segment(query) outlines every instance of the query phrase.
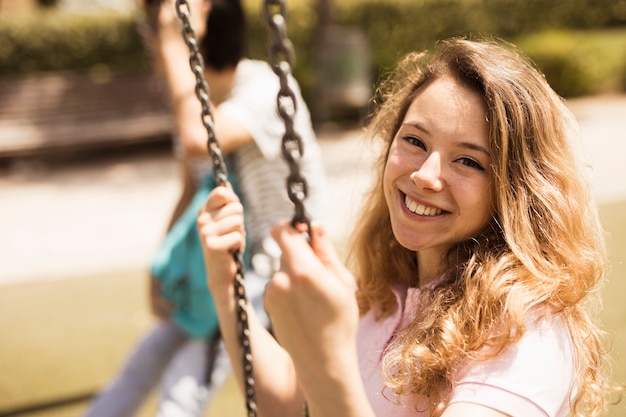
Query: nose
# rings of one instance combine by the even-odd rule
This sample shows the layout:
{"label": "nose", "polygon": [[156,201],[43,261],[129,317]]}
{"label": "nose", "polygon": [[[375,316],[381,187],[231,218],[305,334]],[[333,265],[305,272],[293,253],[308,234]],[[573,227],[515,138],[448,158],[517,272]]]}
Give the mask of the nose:
{"label": "nose", "polygon": [[425,189],[437,192],[442,190],[443,186],[441,157],[438,153],[434,152],[427,156],[427,158],[419,168],[410,175],[411,180],[419,187]]}

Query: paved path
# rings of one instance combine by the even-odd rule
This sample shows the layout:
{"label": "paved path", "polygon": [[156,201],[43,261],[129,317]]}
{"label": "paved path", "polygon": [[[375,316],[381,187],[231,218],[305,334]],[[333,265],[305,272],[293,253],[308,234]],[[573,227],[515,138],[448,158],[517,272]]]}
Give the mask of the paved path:
{"label": "paved path", "polygon": [[[178,192],[176,167],[166,149],[146,155],[87,160],[77,163],[51,164],[21,161],[14,162],[0,170],[0,286],[34,280],[70,278],[100,273],[142,268],[147,264],[159,241]],[[583,148],[592,167],[592,179],[600,202],[626,200],[626,182],[621,170],[626,152],[626,96],[575,99],[569,103],[580,123]],[[357,212],[358,204],[371,176],[368,165],[372,153],[363,142],[359,131],[324,132],[320,135],[329,179],[330,206],[326,221],[328,229],[337,240],[344,235]]]}

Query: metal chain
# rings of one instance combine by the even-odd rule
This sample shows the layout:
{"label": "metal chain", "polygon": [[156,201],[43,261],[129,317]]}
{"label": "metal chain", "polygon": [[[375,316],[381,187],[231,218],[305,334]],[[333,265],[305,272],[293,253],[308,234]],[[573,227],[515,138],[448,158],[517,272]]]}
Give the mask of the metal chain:
{"label": "metal chain", "polygon": [[290,173],[287,179],[287,188],[288,196],[295,206],[295,214],[292,220],[292,225],[302,224],[306,226],[306,230],[302,231],[310,236],[310,221],[305,210],[304,202],[308,195],[308,183],[301,173],[300,164],[303,157],[304,147],[301,136],[294,130],[294,120],[297,108],[296,95],[289,85],[288,80],[292,69],[295,56],[293,45],[287,35],[286,23],[287,21],[285,0],[264,0],[264,14],[266,21],[272,32],[272,39],[269,50],[269,60],[273,70],[280,80],[280,87],[277,97],[277,107],[280,117],[284,120],[285,131],[282,141],[282,154],[289,168]]}
{"label": "metal chain", "polygon": [[[264,15],[272,33],[272,40],[269,51],[270,63],[280,82],[280,87],[277,97],[277,110],[284,122],[285,130],[282,140],[282,154],[289,168],[290,173],[287,179],[287,190],[289,198],[294,204],[296,210],[291,225],[306,225],[304,232],[310,236],[310,220],[306,213],[304,202],[308,195],[308,185],[300,170],[304,149],[302,138],[294,129],[294,119],[297,108],[296,96],[288,82],[295,56],[293,45],[287,36],[286,25],[286,6],[284,0],[264,0]],[[209,88],[204,77],[204,63],[198,48],[197,38],[190,22],[190,7],[186,0],[176,0],[176,12],[183,25],[181,32],[190,52],[189,64],[196,79],[195,93],[202,106],[201,120],[208,133],[207,145],[217,185],[224,185],[228,182],[227,171],[222,152],[214,130],[214,119],[210,104]],[[247,413],[249,417],[256,417],[257,413],[256,399],[248,321],[245,290],[243,285],[244,271],[241,253],[237,252],[234,256],[237,266],[237,270],[234,284],[236,301],[238,312],[238,330],[240,346],[242,350],[242,361]],[[304,403],[304,414],[308,416],[308,407]]]}
{"label": "metal chain", "polygon": [[[269,60],[273,70],[280,80],[280,87],[277,97],[277,109],[284,122],[285,130],[282,140],[282,154],[289,168],[290,173],[287,179],[287,186],[288,196],[295,206],[295,214],[291,222],[294,227],[299,224],[306,226],[306,230],[298,229],[311,239],[311,224],[305,210],[304,202],[308,195],[308,185],[300,170],[300,165],[304,151],[304,146],[301,136],[294,130],[294,120],[297,109],[296,96],[288,82],[295,58],[295,54],[293,45],[287,34],[287,13],[285,0],[264,0],[264,15],[267,23],[272,33],[272,38],[269,51]],[[309,417],[308,405],[305,400],[303,407],[303,417]]]}
{"label": "metal chain", "polygon": [[[210,104],[210,95],[208,85],[204,77],[204,62],[199,51],[197,38],[190,22],[190,8],[187,0],[176,0],[176,14],[182,22],[182,35],[190,51],[189,63],[196,80],[195,93],[202,106],[201,118],[208,135],[207,143],[209,155],[212,161],[213,174],[217,185],[222,186],[228,183],[227,169],[221,149],[214,130],[214,119]],[[233,256],[237,267],[234,283],[234,290],[237,309],[238,324],[237,328],[242,357],[243,376],[245,389],[246,408],[248,417],[256,417],[257,411],[250,339],[248,316],[246,308],[247,304],[244,284],[244,266],[241,252],[237,251]]]}

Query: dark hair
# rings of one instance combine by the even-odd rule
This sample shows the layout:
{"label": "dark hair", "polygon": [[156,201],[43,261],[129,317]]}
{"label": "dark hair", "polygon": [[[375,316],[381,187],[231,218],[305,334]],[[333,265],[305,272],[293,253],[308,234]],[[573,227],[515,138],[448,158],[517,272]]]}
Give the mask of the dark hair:
{"label": "dark hair", "polygon": [[211,9],[207,21],[207,27],[206,34],[200,45],[201,52],[206,66],[217,70],[221,70],[228,67],[236,65],[244,56],[246,28],[245,15],[240,0],[211,0]]}

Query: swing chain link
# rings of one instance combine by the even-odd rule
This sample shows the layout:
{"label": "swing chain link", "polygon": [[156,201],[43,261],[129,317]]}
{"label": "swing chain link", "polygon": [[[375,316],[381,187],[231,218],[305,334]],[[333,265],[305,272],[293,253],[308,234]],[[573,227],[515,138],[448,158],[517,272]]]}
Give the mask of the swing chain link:
{"label": "swing chain link", "polygon": [[[210,97],[209,88],[204,76],[204,64],[202,56],[199,51],[197,37],[190,21],[190,7],[187,0],[176,0],[176,13],[182,23],[182,31],[183,38],[190,51],[189,63],[196,80],[195,93],[201,104],[202,109],[201,118],[208,135],[207,145],[212,164],[213,172],[217,186],[225,186],[228,182],[227,169],[221,149],[214,130],[214,116],[210,106]],[[249,327],[247,308],[247,301],[244,284],[244,266],[241,252],[237,251],[233,256],[236,264],[236,273],[234,283],[234,289],[238,323],[237,330],[241,349],[247,417],[256,417],[257,411]]]}
{"label": "swing chain link", "polygon": [[294,129],[294,119],[297,108],[296,96],[289,84],[289,76],[292,70],[295,55],[293,45],[287,34],[286,24],[287,20],[286,13],[286,5],[284,0],[264,0],[264,15],[267,23],[272,33],[272,38],[269,49],[269,59],[271,67],[280,80],[280,87],[277,97],[277,106],[278,112],[285,125],[285,132],[282,139],[282,154],[289,168],[290,173],[287,179],[287,190],[289,198],[295,205],[295,214],[292,220],[292,225],[301,224],[306,225],[306,233],[310,234],[310,221],[306,213],[304,202],[308,194],[308,185],[300,170],[300,164],[303,157],[304,148],[302,138]]}
{"label": "swing chain link", "polygon": [[221,186],[227,184],[227,169],[214,129],[214,116],[210,106],[210,97],[209,88],[204,76],[204,64],[202,56],[199,51],[197,38],[190,21],[190,7],[187,0],[176,0],[176,13],[182,23],[181,31],[185,42],[189,49],[190,53],[189,64],[196,80],[195,89],[195,93],[202,106],[201,119],[203,124],[207,131],[208,137],[207,144],[209,155],[212,161],[213,171],[217,185]]}
{"label": "swing chain link", "polygon": [[[305,210],[304,202],[308,195],[308,185],[300,170],[300,163],[303,157],[304,147],[301,136],[294,130],[294,119],[297,109],[296,95],[288,83],[293,66],[295,55],[293,44],[288,37],[286,25],[287,21],[287,8],[284,0],[264,0],[264,15],[267,23],[272,33],[272,38],[269,50],[269,60],[274,73],[279,77],[280,87],[277,97],[277,107],[279,115],[283,119],[285,127],[285,133],[282,140],[282,154],[289,168],[290,173],[287,179],[287,188],[288,196],[295,206],[295,213],[292,221],[292,225],[302,224],[306,226],[304,233],[311,239],[311,224]],[[309,417],[309,410],[306,400],[303,404],[303,417]]]}
{"label": "swing chain link", "polygon": [[[311,230],[310,221],[306,213],[304,202],[308,195],[308,185],[300,170],[304,149],[302,138],[294,129],[294,119],[297,108],[296,95],[288,83],[295,57],[293,45],[287,35],[286,24],[286,6],[284,0],[265,0],[264,7],[265,18],[272,32],[272,40],[269,53],[271,67],[280,80],[280,87],[277,97],[277,110],[285,125],[285,133],[282,140],[282,154],[289,168],[290,173],[287,179],[287,190],[289,198],[295,206],[295,213],[291,224],[304,224],[309,235]],[[207,145],[212,164],[213,173],[218,187],[228,183],[227,176],[228,172],[214,128],[214,116],[210,106],[210,97],[209,88],[204,76],[204,63],[198,47],[198,40],[190,21],[190,7],[187,0],[176,0],[176,13],[182,23],[181,33],[190,52],[189,65],[196,79],[195,93],[202,106],[201,120],[208,134]],[[244,381],[247,413],[248,417],[256,417],[257,410],[247,309],[247,303],[244,284],[244,267],[241,253],[237,252],[234,256],[237,268],[234,284],[235,300],[237,305],[238,333],[242,356],[243,377]],[[304,415],[308,416],[308,407],[304,403]]]}

